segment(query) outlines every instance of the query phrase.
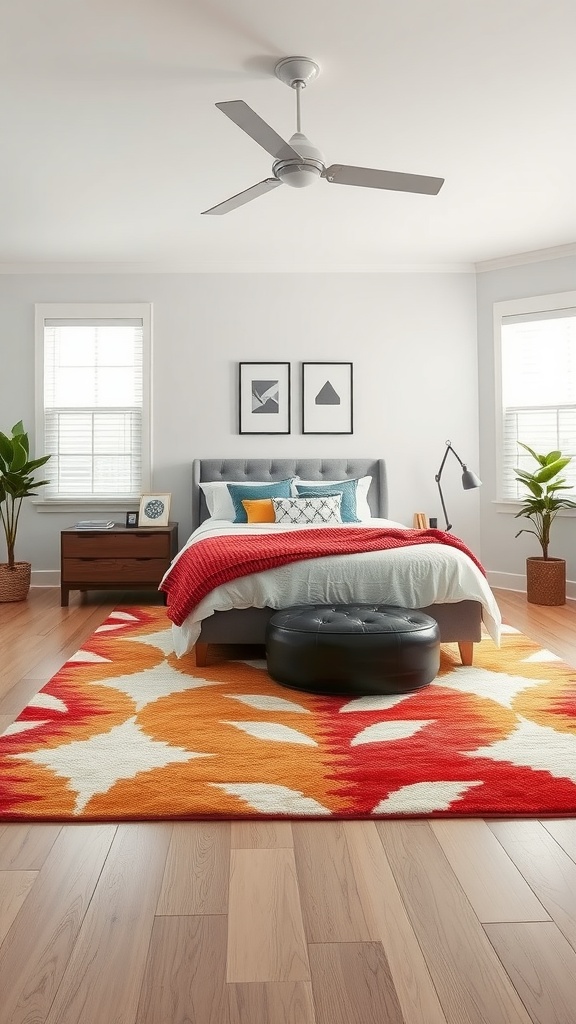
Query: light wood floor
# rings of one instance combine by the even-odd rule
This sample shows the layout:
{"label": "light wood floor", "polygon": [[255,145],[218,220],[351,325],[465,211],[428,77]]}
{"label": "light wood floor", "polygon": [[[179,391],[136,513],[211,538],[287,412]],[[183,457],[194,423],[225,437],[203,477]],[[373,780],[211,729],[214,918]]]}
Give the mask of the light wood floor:
{"label": "light wood floor", "polygon": [[[0,1024],[466,1024],[574,1024],[576,960],[576,818],[563,820],[443,820],[327,822],[0,825]],[[35,693],[107,615],[119,597],[60,608],[57,590],[36,590],[25,604],[0,605],[0,727],[5,729]],[[524,596],[502,591],[496,593],[505,619],[576,666],[576,602],[553,610],[526,605]]]}

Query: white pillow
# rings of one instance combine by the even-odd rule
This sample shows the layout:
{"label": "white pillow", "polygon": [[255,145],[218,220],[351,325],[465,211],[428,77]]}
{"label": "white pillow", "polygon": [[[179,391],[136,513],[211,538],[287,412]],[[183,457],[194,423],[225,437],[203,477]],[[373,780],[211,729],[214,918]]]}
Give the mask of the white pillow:
{"label": "white pillow", "polygon": [[[356,511],[358,519],[364,522],[372,519],[372,513],[367,498],[372,479],[371,475],[357,479],[356,496]],[[320,480],[305,480],[296,478],[293,483],[293,489],[295,494],[295,484],[306,486],[325,485],[330,486],[335,485],[346,481],[340,480],[335,481],[322,479]]]}
{"label": "white pillow", "polygon": [[290,498],[271,498],[276,522],[284,524],[294,524],[298,525],[317,524],[329,525],[342,523],[340,509],[342,494],[330,496]]}

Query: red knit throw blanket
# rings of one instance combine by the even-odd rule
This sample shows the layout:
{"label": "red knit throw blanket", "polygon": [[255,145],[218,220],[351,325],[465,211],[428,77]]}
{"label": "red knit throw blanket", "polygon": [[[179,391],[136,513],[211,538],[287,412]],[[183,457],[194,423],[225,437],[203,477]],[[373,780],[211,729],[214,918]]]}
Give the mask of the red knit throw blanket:
{"label": "red knit throw blanket", "polygon": [[181,625],[192,610],[210,591],[236,578],[260,572],[296,561],[333,555],[351,554],[429,543],[449,545],[465,553],[485,576],[483,567],[471,551],[460,539],[440,530],[412,530],[361,527],[345,529],[324,528],[258,535],[222,536],[200,540],[185,550],[172,567],[159,588],[168,594],[168,616],[177,625]]}

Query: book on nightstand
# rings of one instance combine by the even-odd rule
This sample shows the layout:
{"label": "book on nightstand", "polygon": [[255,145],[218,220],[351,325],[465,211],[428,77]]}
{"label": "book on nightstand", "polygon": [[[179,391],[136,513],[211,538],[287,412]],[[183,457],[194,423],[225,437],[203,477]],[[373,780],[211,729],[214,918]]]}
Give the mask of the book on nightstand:
{"label": "book on nightstand", "polygon": [[84,521],[80,521],[75,524],[75,529],[80,530],[101,530],[112,529],[115,525],[115,521],[97,520],[86,520]]}

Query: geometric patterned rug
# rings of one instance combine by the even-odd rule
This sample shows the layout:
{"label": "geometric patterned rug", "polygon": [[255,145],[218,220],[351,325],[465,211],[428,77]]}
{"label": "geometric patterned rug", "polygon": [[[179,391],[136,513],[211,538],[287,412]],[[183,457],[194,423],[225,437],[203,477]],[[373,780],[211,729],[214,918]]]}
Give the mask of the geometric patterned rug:
{"label": "geometric patterned rug", "polygon": [[282,688],[269,678],[264,660],[227,660],[218,652],[210,665],[197,669],[193,653],[179,660],[172,652],[171,626],[163,607],[118,607],[38,694],[0,739],[0,821],[130,820],[248,818],[372,818],[499,815],[535,816],[576,814],[576,671],[510,627],[505,627],[500,650],[487,638],[475,647],[473,667],[462,667],[455,644],[443,646],[440,673],[431,685],[410,694],[363,697],[322,697]]}

